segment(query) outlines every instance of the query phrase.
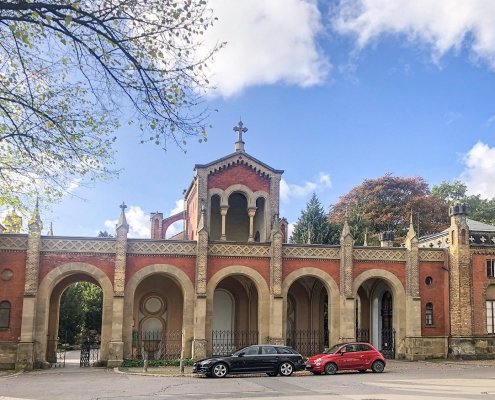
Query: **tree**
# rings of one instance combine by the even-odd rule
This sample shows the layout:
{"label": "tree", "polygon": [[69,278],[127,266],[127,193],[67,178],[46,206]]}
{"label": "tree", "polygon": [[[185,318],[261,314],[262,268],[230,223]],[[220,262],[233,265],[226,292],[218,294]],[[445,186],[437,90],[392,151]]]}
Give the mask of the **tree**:
{"label": "tree", "polygon": [[444,181],[438,185],[434,185],[431,190],[432,195],[448,203],[452,203],[456,199],[462,200],[468,207],[469,218],[482,222],[490,224],[495,224],[495,199],[482,199],[480,195],[467,195],[467,186],[460,181],[454,181],[451,183]]}
{"label": "tree", "polygon": [[309,243],[314,244],[338,244],[341,230],[341,227],[337,225],[329,223],[323,208],[316,195],[314,193],[308,203],[305,210],[301,211],[301,215],[295,225],[294,230],[290,238],[290,243],[303,244]]}
{"label": "tree", "polygon": [[448,206],[443,200],[431,195],[428,184],[420,177],[409,178],[403,177],[396,177],[388,174],[380,178],[374,179],[368,179],[340,198],[338,202],[330,206],[329,221],[335,223],[342,223],[347,213],[352,232],[357,244],[363,244],[365,231],[369,232],[368,244],[378,244],[378,233],[385,231],[393,231],[398,240],[402,240],[405,236],[409,224],[411,211],[413,212],[416,232],[419,235],[442,231],[448,224]]}
{"label": "tree", "polygon": [[84,312],[81,306],[83,299],[82,287],[78,284],[75,284],[68,287],[62,294],[60,302],[59,327],[59,340],[64,343],[75,344],[78,336],[82,331],[84,323]]}
{"label": "tree", "polygon": [[165,148],[170,141],[183,149],[186,137],[191,136],[206,140],[206,121],[209,111],[204,105],[204,90],[209,84],[205,72],[206,63],[219,46],[203,52],[201,37],[214,20],[205,0],[48,0],[37,2],[22,0],[7,0],[0,3],[0,204],[20,207],[37,195],[51,200],[58,198],[77,184],[87,183],[113,175],[113,145],[120,118],[127,118],[127,122],[136,125],[142,133],[141,142],[151,142]]}
{"label": "tree", "polygon": [[62,295],[60,302],[59,333],[59,339],[65,343],[72,344],[77,343],[78,338],[85,332],[91,331],[101,334],[103,295],[101,288],[97,285],[89,282],[78,282],[68,287]]}
{"label": "tree", "polygon": [[109,233],[109,232],[105,230],[106,231],[99,231],[97,237],[102,238],[112,238],[115,236]]}

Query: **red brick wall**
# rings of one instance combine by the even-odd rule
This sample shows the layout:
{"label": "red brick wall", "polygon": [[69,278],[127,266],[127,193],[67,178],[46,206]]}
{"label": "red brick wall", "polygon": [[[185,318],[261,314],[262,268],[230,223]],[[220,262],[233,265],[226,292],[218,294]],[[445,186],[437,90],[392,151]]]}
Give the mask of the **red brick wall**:
{"label": "red brick wall", "polygon": [[474,318],[473,334],[478,334],[482,335],[487,333],[486,326],[486,312],[485,295],[487,286],[491,284],[495,284],[495,278],[487,278],[486,259],[495,259],[495,255],[488,255],[472,254],[472,270],[473,292],[472,290],[473,298],[473,320]]}
{"label": "red brick wall", "polygon": [[319,260],[309,259],[296,260],[292,259],[288,259],[283,261],[283,280],[291,273],[301,268],[308,267],[317,268],[329,274],[334,280],[338,287],[340,284],[340,263],[338,260],[332,261]]}
{"label": "red brick wall", "polygon": [[207,280],[209,281],[214,274],[226,267],[236,265],[236,266],[240,265],[245,266],[251,268],[261,274],[261,275],[265,280],[269,288],[270,285],[270,259],[250,259],[230,257],[229,258],[215,257],[208,257],[208,265]]}
{"label": "red brick wall", "polygon": [[377,269],[384,270],[390,272],[396,276],[400,281],[405,289],[405,284],[406,280],[405,275],[405,263],[398,263],[376,262],[355,262],[353,266],[353,279],[356,279],[357,276],[366,271],[373,269]]}
{"label": "red brick wall", "polygon": [[126,282],[128,282],[136,272],[147,266],[155,264],[167,264],[175,266],[184,272],[190,279],[194,287],[194,282],[196,259],[195,257],[172,257],[162,256],[158,257],[146,256],[127,256],[126,277]]}
{"label": "red brick wall", "polygon": [[13,271],[13,276],[11,280],[7,281],[0,280],[0,302],[5,300],[11,302],[10,327],[5,329],[0,329],[0,341],[17,341],[21,331],[21,325],[23,301],[25,278],[25,274],[26,252],[0,252],[0,272],[7,268]]}
{"label": "red brick wall", "polygon": [[46,275],[52,270],[64,264],[68,263],[77,262],[86,263],[94,266],[105,272],[113,285],[114,273],[115,257],[112,255],[95,255],[71,253],[51,253],[49,254],[42,254],[40,258],[40,263],[39,282],[41,282]]}
{"label": "red brick wall", "polygon": [[[449,316],[448,299],[449,277],[448,270],[444,268],[443,263],[437,263],[425,262],[420,264],[419,269],[419,286],[421,301],[421,334],[424,336],[444,336],[449,334]],[[426,320],[425,311],[427,303],[432,303],[433,307],[433,326],[426,326]],[[432,283],[429,287],[425,282],[427,277],[432,277]]]}
{"label": "red brick wall", "polygon": [[234,165],[213,174],[208,177],[208,189],[217,188],[224,190],[235,184],[242,184],[250,188],[253,192],[258,191],[264,191],[269,193],[270,183],[269,179],[259,175],[249,167],[242,165]]}

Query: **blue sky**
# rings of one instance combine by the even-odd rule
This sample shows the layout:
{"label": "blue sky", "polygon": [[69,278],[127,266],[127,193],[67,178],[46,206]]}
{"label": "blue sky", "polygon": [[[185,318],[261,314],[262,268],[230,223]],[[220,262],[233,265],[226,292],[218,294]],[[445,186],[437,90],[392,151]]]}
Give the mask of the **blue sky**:
{"label": "blue sky", "polygon": [[94,236],[100,230],[113,231],[122,201],[126,201],[131,237],[149,237],[149,212],[159,211],[167,215],[180,209],[183,189],[187,188],[193,176],[194,163],[207,163],[234,151],[235,134],[232,129],[241,116],[249,130],[244,136],[246,152],[275,168],[285,170],[282,186],[281,215],[294,223],[314,191],[325,208],[367,178],[376,178],[388,173],[400,176],[421,176],[432,185],[445,180],[462,179],[471,193],[495,198],[495,6],[480,0],[439,0],[435,1],[359,0],[329,1],[297,0],[235,0],[213,0],[209,2],[219,19],[206,41],[228,41],[227,47],[216,56],[210,72],[217,89],[207,93],[208,107],[219,110],[211,115],[212,128],[206,143],[188,142],[186,154],[170,145],[167,153],[149,145],[140,145],[137,133],[125,127],[118,134],[116,166],[122,169],[119,179],[99,183],[91,188],[77,187],[74,197],[67,197],[41,214],[46,228],[52,221],[55,235]]}

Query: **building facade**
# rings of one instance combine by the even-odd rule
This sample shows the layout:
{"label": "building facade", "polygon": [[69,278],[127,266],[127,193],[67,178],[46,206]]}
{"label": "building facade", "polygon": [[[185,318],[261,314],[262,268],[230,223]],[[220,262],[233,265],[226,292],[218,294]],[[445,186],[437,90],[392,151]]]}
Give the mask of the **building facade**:
{"label": "building facade", "polygon": [[[451,227],[439,236],[418,239],[411,223],[404,245],[399,247],[356,247],[348,225],[344,224],[339,246],[287,244],[287,221],[279,217],[279,187],[283,171],[275,169],[246,153],[242,136],[246,129],[241,123],[235,128],[239,135],[233,153],[210,163],[195,166],[193,181],[185,193],[185,211],[167,218],[159,212],[151,214],[151,239],[128,239],[128,227],[123,204],[114,239],[45,236],[41,234],[42,225],[36,209],[30,222],[28,234],[0,234],[0,367],[26,369],[45,365],[56,359],[60,298],[65,289],[76,282],[86,281],[99,285],[103,293],[103,309],[100,358],[107,366],[119,366],[125,358],[154,357],[197,358],[229,352],[242,345],[257,343],[286,343],[307,356],[337,342],[359,339],[369,341],[390,357],[414,360],[436,357],[495,357],[495,227],[484,224],[468,224],[467,211],[461,203],[451,207]],[[165,239],[167,227],[182,219],[185,231],[171,239]]]}

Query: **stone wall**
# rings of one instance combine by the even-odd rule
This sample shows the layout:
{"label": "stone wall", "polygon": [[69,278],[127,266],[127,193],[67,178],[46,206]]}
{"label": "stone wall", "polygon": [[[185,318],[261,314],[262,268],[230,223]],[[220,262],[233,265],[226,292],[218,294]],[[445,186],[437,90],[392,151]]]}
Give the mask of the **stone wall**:
{"label": "stone wall", "polygon": [[11,342],[0,342],[0,369],[14,369],[17,356],[17,343]]}

